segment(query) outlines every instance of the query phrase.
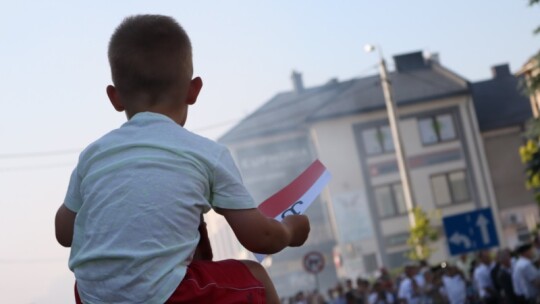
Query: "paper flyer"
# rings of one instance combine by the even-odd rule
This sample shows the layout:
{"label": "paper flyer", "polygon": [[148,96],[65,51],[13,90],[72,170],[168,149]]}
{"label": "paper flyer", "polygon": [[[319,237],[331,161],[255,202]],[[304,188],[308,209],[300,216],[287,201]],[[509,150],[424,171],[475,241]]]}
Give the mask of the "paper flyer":
{"label": "paper flyer", "polygon": [[[317,159],[303,172],[294,180],[289,184],[260,204],[258,208],[265,215],[280,221],[288,215],[297,214],[303,214],[321,192],[331,179],[330,173],[324,165]],[[256,259],[260,262],[267,256],[263,254],[255,254]]]}

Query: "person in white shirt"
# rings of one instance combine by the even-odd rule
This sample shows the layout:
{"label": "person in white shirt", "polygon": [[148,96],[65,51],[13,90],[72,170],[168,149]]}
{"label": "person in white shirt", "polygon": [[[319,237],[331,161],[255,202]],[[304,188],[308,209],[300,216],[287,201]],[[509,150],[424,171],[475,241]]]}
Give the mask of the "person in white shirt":
{"label": "person in white shirt", "polygon": [[442,277],[442,281],[443,285],[441,290],[448,300],[449,304],[464,304],[466,301],[466,282],[463,276],[460,272],[456,266],[449,265],[446,270],[444,275]]}
{"label": "person in white shirt", "polygon": [[519,302],[515,294],[513,286],[512,277],[512,267],[511,254],[510,250],[505,248],[506,249],[500,249],[497,253],[497,259],[499,267],[493,269],[491,274],[492,278],[495,282],[496,287],[501,297],[502,303],[517,303]]}
{"label": "person in white shirt", "polygon": [[421,260],[419,263],[419,265],[417,267],[417,274],[415,275],[415,279],[419,287],[422,289],[426,283],[425,277],[425,273],[430,271],[430,268],[428,264],[425,260]]}
{"label": "person in white shirt", "polygon": [[399,286],[398,295],[399,303],[404,304],[419,304],[420,295],[419,288],[418,284],[415,279],[418,270],[417,265],[409,264],[406,265],[404,270],[405,274],[405,278],[401,282]]}
{"label": "person in white shirt", "polygon": [[466,281],[470,281],[470,272],[471,260],[470,260],[468,255],[467,254],[464,254],[460,255],[458,260],[455,263],[455,265],[458,269],[463,275]]}
{"label": "person in white shirt", "polygon": [[540,274],[537,268],[533,265],[532,261],[535,257],[535,252],[533,246],[530,244],[525,244],[518,247],[517,250],[519,257],[516,262],[512,273],[513,285],[515,294],[521,299],[519,300],[525,303],[534,303],[539,294],[540,284]]}
{"label": "person in white shirt", "polygon": [[488,304],[493,303],[497,303],[497,294],[494,289],[494,285],[491,278],[491,268],[490,266],[491,262],[491,258],[488,251],[482,251],[478,253],[478,259],[479,263],[474,271],[473,276],[474,283],[478,291],[480,298],[482,302]]}
{"label": "person in white shirt", "polygon": [[391,304],[395,303],[394,296],[389,292],[385,290],[383,281],[378,280],[374,283],[372,291],[369,296],[368,299],[368,303],[371,304]]}

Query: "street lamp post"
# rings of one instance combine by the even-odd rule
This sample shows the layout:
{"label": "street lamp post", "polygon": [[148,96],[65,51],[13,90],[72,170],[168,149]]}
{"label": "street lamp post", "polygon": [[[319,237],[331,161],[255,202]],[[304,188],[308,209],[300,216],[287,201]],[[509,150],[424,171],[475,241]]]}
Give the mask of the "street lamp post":
{"label": "street lamp post", "polygon": [[[416,220],[412,209],[415,207],[413,191],[411,187],[409,170],[406,158],[400,129],[398,125],[399,119],[397,112],[397,107],[393,97],[391,85],[388,75],[387,66],[379,46],[378,51],[380,59],[379,66],[379,70],[382,88],[385,100],[386,108],[394,146],[396,154],[397,163],[402,184],[405,203],[407,209],[409,222],[411,228],[416,226]],[[365,50],[367,52],[371,52],[376,49],[374,45],[366,45]],[[417,254],[421,254],[421,248],[417,245],[415,249]]]}

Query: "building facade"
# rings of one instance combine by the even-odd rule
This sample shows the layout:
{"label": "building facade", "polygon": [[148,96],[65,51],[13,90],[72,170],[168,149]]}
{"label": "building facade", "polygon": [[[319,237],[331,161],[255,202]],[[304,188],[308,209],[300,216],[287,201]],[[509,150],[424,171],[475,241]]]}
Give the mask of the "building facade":
{"label": "building facade", "polygon": [[[350,214],[362,214],[361,222],[371,221],[371,233],[355,234],[347,233],[349,227],[337,226],[340,253],[344,261],[342,274],[352,277],[356,272],[369,273],[383,265],[390,268],[400,267],[407,261],[409,225],[400,179],[381,89],[377,86],[368,86],[369,82],[378,80],[374,79],[362,81],[335,100],[329,105],[311,116],[311,133],[316,142],[320,159],[329,167],[334,177],[329,188],[329,199],[334,210],[343,210],[347,197],[355,197],[357,209],[369,210],[367,214],[359,212],[335,212],[336,223],[352,222],[351,218],[345,219]],[[440,230],[441,239],[432,247],[437,248],[430,262],[440,262],[449,258],[441,222],[442,217],[486,207],[496,208],[495,199],[476,119],[476,115],[468,82],[439,64],[424,58],[420,52],[394,57],[397,70],[390,76],[400,115],[400,127],[410,171],[414,203],[432,216],[434,226]],[[355,257],[356,263],[365,267],[346,267],[350,256]]]}
{"label": "building facade", "polygon": [[[311,221],[312,231],[305,247],[287,249],[271,258],[266,265],[279,293],[285,295],[293,294],[297,291],[313,289],[317,280],[323,289],[333,286],[338,278],[352,278],[374,274],[381,267],[394,268],[402,266],[407,261],[409,224],[380,82],[378,75],[344,81],[332,80],[321,86],[304,88],[300,74],[293,73],[293,90],[278,94],[224,135],[220,140],[230,148],[243,176],[246,185],[256,200],[261,202],[291,181],[315,159],[319,159],[328,167],[333,177],[328,187],[307,213]],[[394,56],[396,70],[389,75],[397,104],[406,157],[409,165],[414,203],[432,216],[434,226],[441,232],[430,262],[440,262],[450,258],[442,229],[441,217],[488,207],[498,214],[497,200],[490,173],[490,168],[478,122],[471,85],[468,81],[441,65],[435,57],[425,58],[421,52]],[[324,255],[327,265],[317,279],[302,269],[302,256],[311,251],[318,251]],[[222,257],[236,257],[247,253],[229,248],[235,254]],[[217,228],[209,233],[224,234],[226,230]],[[502,236],[502,225],[497,221],[498,234]],[[227,239],[221,246],[235,247]],[[223,223],[212,225],[220,228]]]}
{"label": "building facade", "polygon": [[523,142],[523,134],[527,122],[531,119],[534,108],[524,93],[523,78],[512,75],[509,65],[499,65],[492,68],[492,78],[476,82],[471,85],[480,129],[484,145],[499,210],[499,216],[503,229],[502,238],[506,240],[508,247],[513,248],[519,244],[530,240],[530,232],[538,222],[538,209],[531,191],[525,190],[525,169],[520,159],[518,151]]}

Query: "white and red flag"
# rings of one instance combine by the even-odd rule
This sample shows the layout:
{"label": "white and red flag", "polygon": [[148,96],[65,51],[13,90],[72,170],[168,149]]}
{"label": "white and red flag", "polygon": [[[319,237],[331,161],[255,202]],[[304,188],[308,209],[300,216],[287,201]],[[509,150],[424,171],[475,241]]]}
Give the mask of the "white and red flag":
{"label": "white and red flag", "polygon": [[[294,180],[289,184],[260,204],[258,208],[265,215],[280,221],[288,215],[297,214],[303,214],[331,179],[330,173],[324,165],[317,159],[303,172]],[[262,261],[265,255],[255,254],[258,261]]]}

